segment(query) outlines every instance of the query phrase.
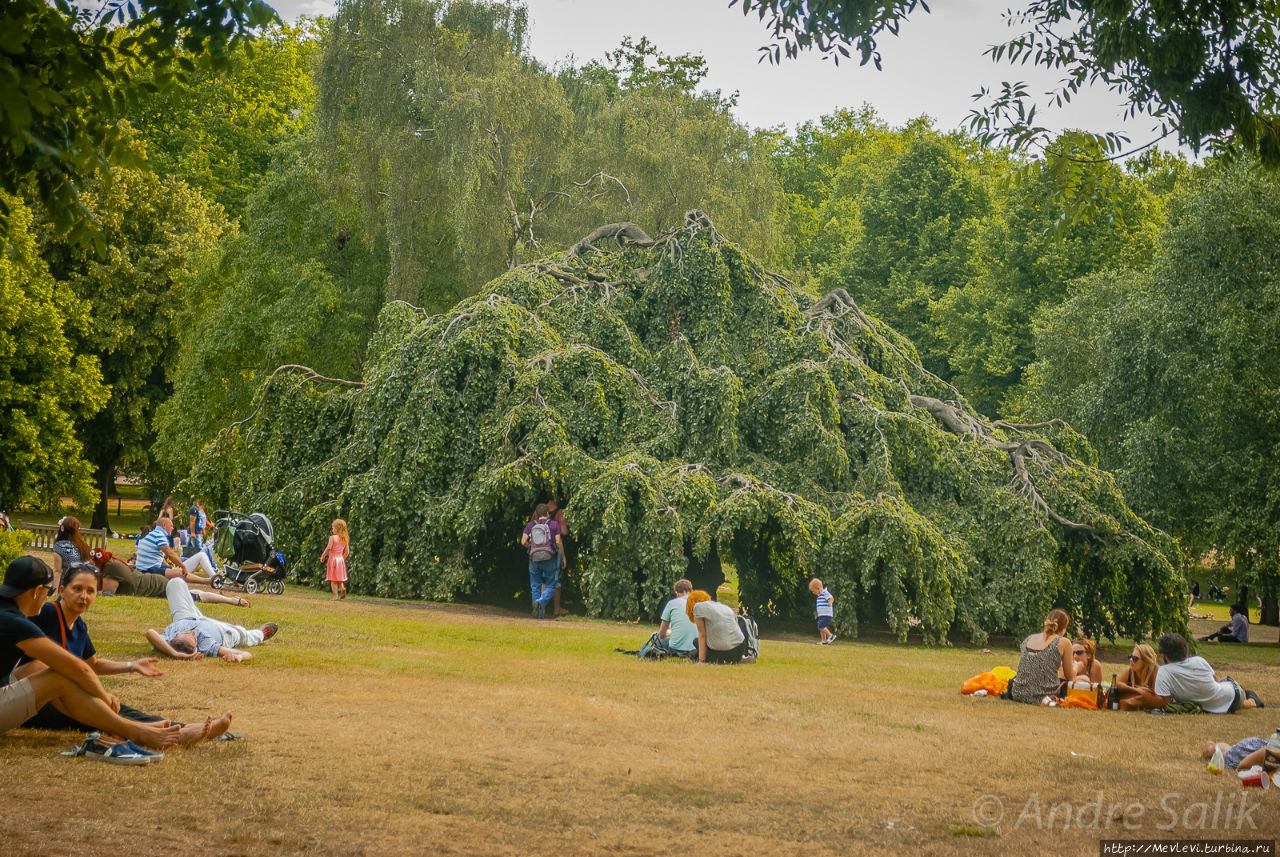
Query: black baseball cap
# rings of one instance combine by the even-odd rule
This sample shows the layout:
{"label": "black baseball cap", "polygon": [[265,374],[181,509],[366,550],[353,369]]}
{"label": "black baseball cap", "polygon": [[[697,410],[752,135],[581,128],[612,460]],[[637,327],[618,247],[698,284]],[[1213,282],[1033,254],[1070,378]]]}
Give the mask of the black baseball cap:
{"label": "black baseball cap", "polygon": [[10,563],[5,572],[3,585],[0,585],[0,597],[15,598],[37,586],[48,586],[54,581],[54,574],[49,565],[39,558],[28,556],[21,556]]}

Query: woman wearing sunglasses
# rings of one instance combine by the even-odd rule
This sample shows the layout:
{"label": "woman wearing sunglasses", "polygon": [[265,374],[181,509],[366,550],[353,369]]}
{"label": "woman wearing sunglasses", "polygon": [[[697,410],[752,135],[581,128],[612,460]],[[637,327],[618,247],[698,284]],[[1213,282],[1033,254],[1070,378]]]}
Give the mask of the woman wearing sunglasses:
{"label": "woman wearing sunglasses", "polygon": [[[1120,710],[1139,710],[1152,707],[1157,700],[1154,693],[1155,683],[1158,668],[1155,651],[1149,644],[1137,644],[1128,656],[1128,666],[1117,676],[1117,686],[1120,692]],[[1150,699],[1153,704],[1144,705],[1142,701]]]}
{"label": "woman wearing sunglasses", "polygon": [[1086,679],[1094,686],[1102,682],[1102,665],[1096,658],[1096,645],[1090,640],[1083,638],[1076,638],[1072,644],[1072,653],[1075,664],[1075,674],[1077,678]]}

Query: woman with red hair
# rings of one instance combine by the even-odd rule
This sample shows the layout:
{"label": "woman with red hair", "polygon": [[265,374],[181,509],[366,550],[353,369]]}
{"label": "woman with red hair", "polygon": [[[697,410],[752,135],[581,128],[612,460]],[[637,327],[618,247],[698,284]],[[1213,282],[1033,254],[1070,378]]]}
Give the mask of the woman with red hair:
{"label": "woman with red hair", "polygon": [[738,625],[736,616],[732,608],[711,599],[709,594],[701,590],[695,590],[689,594],[686,603],[686,613],[698,628],[698,662],[724,663],[741,663],[745,651],[746,639]]}

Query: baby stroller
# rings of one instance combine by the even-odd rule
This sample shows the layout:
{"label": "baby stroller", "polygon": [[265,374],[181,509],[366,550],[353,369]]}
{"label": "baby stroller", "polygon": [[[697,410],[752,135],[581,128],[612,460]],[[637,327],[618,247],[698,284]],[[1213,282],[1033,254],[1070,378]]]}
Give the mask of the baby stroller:
{"label": "baby stroller", "polygon": [[263,590],[272,595],[282,594],[284,590],[284,563],[274,547],[274,532],[270,520],[263,513],[244,514],[232,511],[219,510],[214,512],[214,551],[225,559],[222,571],[212,578],[210,585],[217,590],[229,586],[243,589],[246,593],[253,594]]}

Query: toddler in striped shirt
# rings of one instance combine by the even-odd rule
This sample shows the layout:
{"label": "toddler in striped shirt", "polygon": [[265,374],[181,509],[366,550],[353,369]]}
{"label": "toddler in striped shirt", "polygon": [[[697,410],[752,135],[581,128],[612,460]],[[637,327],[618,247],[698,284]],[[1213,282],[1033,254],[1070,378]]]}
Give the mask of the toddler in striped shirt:
{"label": "toddler in striped shirt", "polygon": [[826,645],[835,641],[836,635],[830,628],[834,615],[834,598],[820,579],[814,578],[809,585],[810,592],[816,596],[817,625],[820,637],[820,644]]}

